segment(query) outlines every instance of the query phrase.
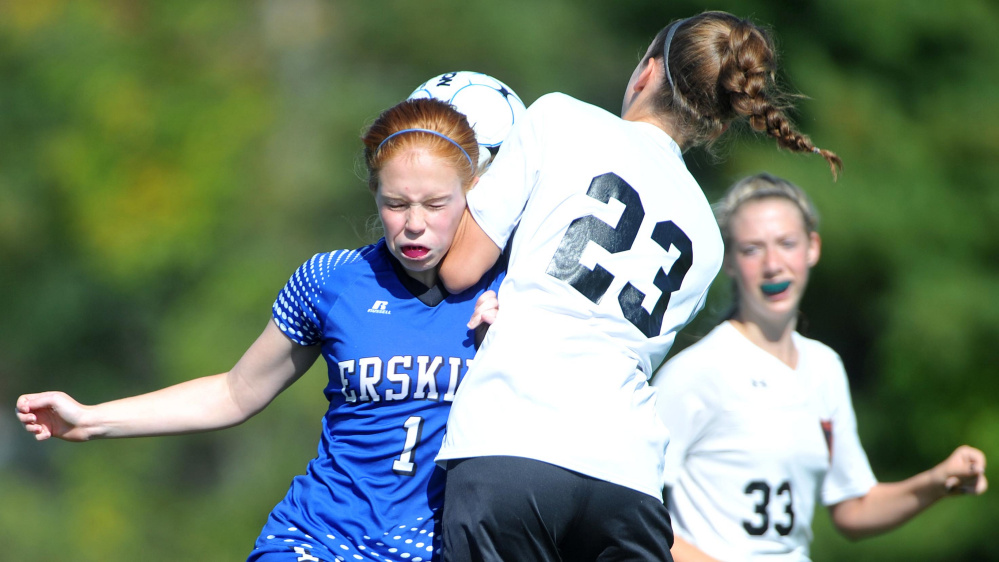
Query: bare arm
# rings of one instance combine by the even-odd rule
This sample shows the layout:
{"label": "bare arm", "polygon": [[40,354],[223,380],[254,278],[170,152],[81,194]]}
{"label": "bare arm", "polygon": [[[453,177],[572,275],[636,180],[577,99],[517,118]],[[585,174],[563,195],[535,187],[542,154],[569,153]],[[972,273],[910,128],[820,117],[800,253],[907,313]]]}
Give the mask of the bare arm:
{"label": "bare arm", "polygon": [[675,562],[718,562],[716,559],[709,556],[699,549],[683,539],[675,536],[673,545],[671,549],[672,556]]}
{"label": "bare arm", "polygon": [[987,490],[987,481],[984,474],[985,466],[985,455],[980,450],[964,445],[959,447],[945,460],[937,466],[900,482],[876,484],[865,496],[844,501],[830,507],[831,517],[838,530],[848,538],[858,539],[886,532],[906,522],[946,496],[960,494],[980,495]]}
{"label": "bare arm", "polygon": [[480,227],[466,208],[460,222],[450,249],[441,264],[439,276],[450,293],[458,293],[467,289],[473,285],[496,263],[502,251]]}
{"label": "bare arm", "polygon": [[22,395],[17,402],[17,414],[24,427],[39,440],[55,437],[70,441],[85,441],[98,438],[112,438],[175,434],[211,430],[237,425],[262,410],[270,401],[307,371],[319,355],[319,346],[303,347],[292,342],[270,321],[264,331],[229,372],[195,379],[149,393],[91,406],[82,405],[61,391]]}

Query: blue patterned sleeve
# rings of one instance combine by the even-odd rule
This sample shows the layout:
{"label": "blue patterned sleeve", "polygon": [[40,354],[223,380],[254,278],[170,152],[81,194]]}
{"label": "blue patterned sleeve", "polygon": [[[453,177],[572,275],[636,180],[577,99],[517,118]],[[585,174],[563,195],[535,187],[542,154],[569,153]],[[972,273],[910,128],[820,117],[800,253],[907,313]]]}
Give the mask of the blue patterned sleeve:
{"label": "blue patterned sleeve", "polygon": [[272,315],[276,324],[286,336],[299,345],[308,346],[315,345],[321,342],[323,331],[322,323],[330,306],[330,292],[326,290],[332,272],[338,265],[353,262],[359,254],[355,249],[335,252],[317,254],[297,269],[279,294],[272,308]]}

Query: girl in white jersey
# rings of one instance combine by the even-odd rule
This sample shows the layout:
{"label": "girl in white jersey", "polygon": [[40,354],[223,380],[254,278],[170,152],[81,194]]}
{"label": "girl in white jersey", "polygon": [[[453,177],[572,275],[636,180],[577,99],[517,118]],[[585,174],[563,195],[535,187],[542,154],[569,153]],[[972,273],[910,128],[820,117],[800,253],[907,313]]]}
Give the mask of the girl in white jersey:
{"label": "girl in white jersey", "polygon": [[468,209],[440,275],[453,291],[477,281],[509,244],[509,270],[499,292],[501,310],[457,395],[439,460],[449,465],[444,517],[444,557],[448,560],[593,560],[598,559],[669,560],[670,522],[661,498],[662,461],[668,434],[656,415],[654,391],[646,381],[667,353],[677,331],[697,313],[722,260],[722,243],[709,206],[681,158],[683,150],[715,141],[735,119],[744,119],[791,151],[820,153],[836,169],[840,160],[831,152],[820,150],[790,126],[776,101],[774,51],[768,34],[752,23],[722,12],[709,12],[672,23],[660,32],[628,81],[621,118],[562,94],[549,94],[533,104],[504,143],[504,148],[468,199]]}
{"label": "girl in white jersey", "polygon": [[675,527],[674,560],[681,561],[730,560],[808,561],[813,511],[818,500],[829,507],[834,525],[846,536],[856,538],[884,532],[905,522],[941,498],[956,493],[980,494],[986,489],[985,458],[980,450],[963,445],[938,466],[898,483],[877,483],[858,438],[847,380],[839,355],[821,343],[795,332],[799,305],[812,267],[817,263],[821,247],[813,207],[799,187],[765,173],[735,183],[718,208],[718,219],[726,249],[724,271],[733,278],[736,303],[730,318],[666,364],[653,381],[659,389],[658,410],[670,433],[665,472],[668,505]]}

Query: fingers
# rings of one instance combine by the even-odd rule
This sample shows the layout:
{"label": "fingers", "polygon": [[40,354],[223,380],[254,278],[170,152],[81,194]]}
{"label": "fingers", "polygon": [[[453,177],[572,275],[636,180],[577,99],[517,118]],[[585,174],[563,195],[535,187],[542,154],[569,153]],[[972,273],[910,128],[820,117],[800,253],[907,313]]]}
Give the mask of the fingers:
{"label": "fingers", "polygon": [[952,456],[957,456],[960,460],[960,466],[965,470],[967,474],[984,474],[986,463],[986,458],[983,452],[976,448],[966,445],[962,445],[956,449]]}
{"label": "fingers", "polygon": [[26,413],[30,411],[30,402],[31,398],[38,395],[32,394],[26,394],[19,397],[16,403],[16,411],[19,413]]}
{"label": "fingers", "polygon": [[21,419],[22,424],[26,431],[33,434],[38,441],[42,441],[51,437],[51,430],[46,425],[39,423],[33,414],[27,414],[26,417]]}
{"label": "fingers", "polygon": [[51,428],[47,424],[40,420],[38,414],[41,410],[54,407],[61,393],[53,392],[21,395],[16,402],[16,414],[26,431],[33,434],[38,441],[46,440],[52,436]]}
{"label": "fingers", "polygon": [[958,487],[960,486],[960,478],[956,476],[948,476],[945,481],[945,489],[948,494],[952,494],[959,493]]}
{"label": "fingers", "polygon": [[984,474],[986,466],[986,458],[984,452],[976,448],[964,445],[964,446],[972,468],[980,474]]}
{"label": "fingers", "polygon": [[977,478],[977,482],[972,493],[975,495],[980,495],[984,493],[988,489],[988,485],[987,480],[984,474],[982,474]]}
{"label": "fingers", "polygon": [[987,490],[988,486],[986,477],[982,475],[961,479],[954,477],[948,478],[947,485],[947,493],[950,495],[981,495]]}
{"label": "fingers", "polygon": [[16,402],[16,414],[20,422],[29,433],[35,434],[36,439],[41,440],[40,437],[44,432],[44,427],[37,423],[37,417],[32,411],[31,400],[34,395],[21,395]]}
{"label": "fingers", "polygon": [[52,393],[41,393],[39,394],[30,394],[20,396],[16,404],[16,412],[19,419],[22,423],[32,423],[38,420],[36,414],[39,409],[52,407],[53,399],[48,395]]}
{"label": "fingers", "polygon": [[498,309],[498,301],[496,291],[485,291],[478,299],[472,316],[467,325],[469,329],[474,329],[483,323],[488,324],[492,324],[495,320]]}
{"label": "fingers", "polygon": [[36,417],[34,413],[32,413],[32,406],[31,399],[38,395],[22,395],[17,400],[15,409],[18,419],[22,424],[33,423],[36,421]]}
{"label": "fingers", "polygon": [[946,490],[950,494],[964,494],[979,495],[985,492],[988,486],[985,475],[986,457],[981,450],[963,444],[955,450],[946,462],[949,468],[945,483]]}
{"label": "fingers", "polygon": [[25,425],[25,429],[30,433],[34,434],[36,441],[43,441],[49,439],[52,435],[50,430],[44,425],[33,424],[31,425]]}
{"label": "fingers", "polygon": [[16,406],[18,412],[26,413],[40,409],[52,407],[59,397],[64,396],[63,392],[49,391],[47,392],[21,395],[18,399]]}

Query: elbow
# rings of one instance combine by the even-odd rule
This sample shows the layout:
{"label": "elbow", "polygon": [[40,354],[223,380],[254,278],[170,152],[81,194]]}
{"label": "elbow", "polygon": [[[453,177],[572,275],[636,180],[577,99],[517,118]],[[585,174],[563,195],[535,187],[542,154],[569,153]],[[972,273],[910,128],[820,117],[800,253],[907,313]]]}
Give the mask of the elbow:
{"label": "elbow", "polygon": [[468,271],[464,271],[454,263],[445,259],[442,263],[439,272],[439,277],[441,282],[448,291],[453,294],[461,293],[474,285],[479,279],[474,277]]}
{"label": "elbow", "polygon": [[861,529],[844,525],[836,524],[837,530],[841,536],[852,542],[856,542],[868,537],[871,534],[865,532]]}
{"label": "elbow", "polygon": [[832,522],[839,534],[850,541],[855,542],[878,534],[882,531],[879,526],[871,521],[869,515],[865,514],[865,506],[862,502],[863,498],[856,498],[842,502],[832,507],[830,513]]}

